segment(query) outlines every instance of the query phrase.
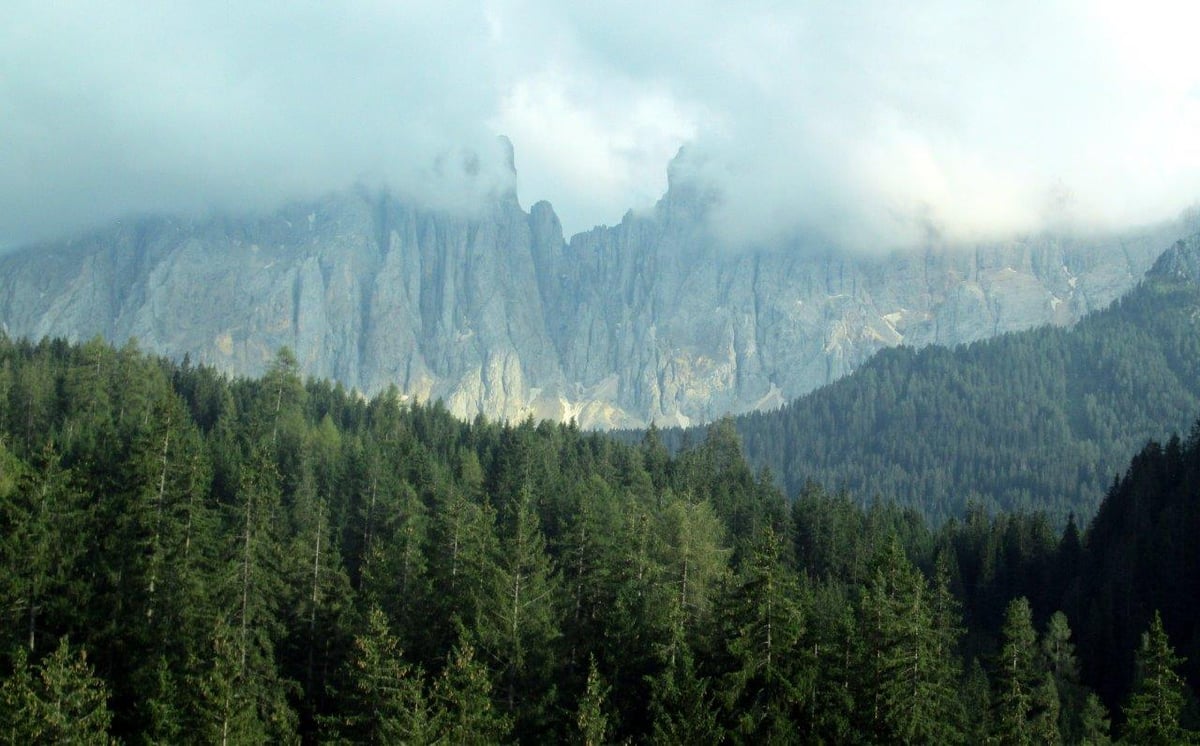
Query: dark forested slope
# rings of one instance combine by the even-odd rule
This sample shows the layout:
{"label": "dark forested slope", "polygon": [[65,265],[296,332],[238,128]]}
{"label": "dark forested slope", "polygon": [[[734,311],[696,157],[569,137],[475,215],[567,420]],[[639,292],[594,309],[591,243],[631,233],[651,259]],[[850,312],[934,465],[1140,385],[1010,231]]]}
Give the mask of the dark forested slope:
{"label": "dark forested slope", "polygon": [[[1200,235],[1167,250],[1137,288],[1105,310],[1091,314],[1069,329],[1045,327],[954,348],[899,348],[882,351],[852,375],[772,412],[746,415],[735,420],[751,463],[772,468],[792,495],[811,480],[862,496],[876,495],[915,507],[934,520],[963,515],[967,505],[975,501],[992,510],[1045,510],[1060,522],[1072,511],[1089,516],[1128,456],[1162,431],[1184,431],[1200,409]],[[666,441],[675,443],[679,433],[664,433]]]}

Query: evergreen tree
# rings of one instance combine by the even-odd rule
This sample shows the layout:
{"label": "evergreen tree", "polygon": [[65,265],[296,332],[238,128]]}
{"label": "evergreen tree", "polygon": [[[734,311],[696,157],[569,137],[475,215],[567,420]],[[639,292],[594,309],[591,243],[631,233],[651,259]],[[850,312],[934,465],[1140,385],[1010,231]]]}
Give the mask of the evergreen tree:
{"label": "evergreen tree", "polygon": [[1175,654],[1164,629],[1160,614],[1156,611],[1149,629],[1143,636],[1141,646],[1137,653],[1137,678],[1134,691],[1124,712],[1126,720],[1122,739],[1124,743],[1154,746],[1189,742],[1192,734],[1181,727],[1180,718],[1185,700],[1186,687],[1176,670],[1184,661]]}
{"label": "evergreen tree", "polygon": [[107,744],[111,742],[108,732],[112,717],[107,705],[108,692],[104,682],[96,676],[88,663],[85,649],[74,652],[64,636],[57,648],[36,665],[30,665],[25,648],[18,648],[14,656],[14,672],[0,687],[0,733],[9,744],[61,743],[86,744]]}
{"label": "evergreen tree", "polygon": [[997,663],[997,681],[995,726],[1000,743],[1021,746],[1036,743],[1033,723],[1035,712],[1035,689],[1042,680],[1037,665],[1036,634],[1033,627],[1031,609],[1027,598],[1019,597],[1009,604],[1002,633],[1003,643]]}
{"label": "evergreen tree", "polygon": [[87,498],[74,484],[73,475],[62,468],[59,456],[49,444],[40,453],[32,468],[27,470],[0,445],[0,461],[4,462],[7,495],[0,499],[0,528],[5,540],[0,543],[0,557],[6,570],[0,577],[0,608],[5,613],[9,645],[21,644],[31,656],[39,654],[47,634],[61,634],[85,623],[78,616],[78,607],[86,607],[91,588],[77,563],[98,538],[91,522],[91,509],[83,501]]}
{"label": "evergreen tree", "polygon": [[963,694],[965,721],[964,735],[966,743],[979,744],[995,743],[991,687],[988,676],[977,657],[971,661],[963,681]]}
{"label": "evergreen tree", "polygon": [[[247,682],[239,650],[237,631],[219,618],[210,637],[212,648],[203,668],[194,675],[188,686],[198,694],[193,703],[199,742],[226,745],[234,744],[264,744],[273,740],[259,701],[258,692],[267,682]],[[286,735],[281,728],[280,737]]]}
{"label": "evergreen tree", "polygon": [[186,700],[186,693],[181,691],[176,681],[176,674],[171,670],[165,657],[160,656],[154,670],[154,678],[150,686],[143,689],[142,695],[144,699],[140,706],[144,741],[155,746],[167,746],[184,742],[185,733],[188,726],[186,708],[189,703]]}
{"label": "evergreen tree", "polygon": [[472,630],[474,638],[496,674],[506,713],[511,717],[525,716],[515,723],[522,736],[532,736],[547,727],[554,687],[555,646],[560,634],[560,588],[558,578],[545,549],[545,543],[528,489],[524,487],[512,514],[512,520],[506,535],[501,537],[499,552],[485,570],[483,596]]}
{"label": "evergreen tree", "polygon": [[474,648],[467,642],[461,640],[451,654],[449,662],[434,687],[433,693],[435,705],[435,728],[439,742],[469,746],[486,746],[506,741],[512,726],[511,720],[494,708],[492,684],[486,667],[476,660]]}
{"label": "evergreen tree", "polygon": [[[1161,604],[1182,631],[1194,628],[1194,602],[1178,593],[1200,570],[1189,541],[1199,522],[1200,433],[1145,448],[1082,537],[1070,524],[1059,541],[1044,516],[974,511],[934,533],[914,514],[879,501],[864,510],[848,495],[828,496],[815,485],[798,498],[786,524],[768,476],[754,477],[741,461],[729,423],[718,426],[707,446],[673,458],[654,432],[636,447],[568,425],[459,423],[440,405],[402,405],[394,391],[368,402],[325,382],[300,383],[295,364],[278,360],[268,378],[228,380],[210,370],[92,345],[11,343],[0,334],[0,609],[8,653],[0,662],[0,741],[283,743],[314,740],[461,743],[564,740],[678,743],[757,742],[1108,743],[1108,713],[1087,687],[1126,688],[1125,657],[1146,604]],[[1155,618],[1139,652],[1137,686],[1126,711],[1128,742],[1185,741],[1186,669]],[[1055,613],[1035,640],[1031,609],[1060,602],[1081,620],[1078,657],[1065,613]]]}
{"label": "evergreen tree", "polygon": [[350,627],[352,591],[333,537],[326,500],[316,495],[312,477],[308,475],[301,480],[294,504],[290,548],[287,554],[287,576],[286,613],[293,619],[281,649],[285,674],[302,684],[304,694],[302,714],[307,722],[323,710],[328,676],[340,666],[349,646],[345,638]]}
{"label": "evergreen tree", "polygon": [[[438,618],[471,624],[481,615],[487,593],[496,593],[492,576],[496,570],[495,560],[499,551],[495,529],[495,511],[486,503],[478,503],[469,499],[457,487],[448,487],[438,494],[438,501],[433,508],[432,545],[429,555],[433,584],[439,591],[434,601]],[[454,644],[452,624],[445,624],[443,629],[429,631],[442,634],[432,647],[444,650]]]}
{"label": "evergreen tree", "polygon": [[787,738],[806,717],[809,710],[808,697],[812,696],[817,663],[807,642],[807,628],[799,585],[782,562],[783,539],[768,525],[749,558],[730,601],[727,638],[728,653],[736,668],[726,676],[723,698],[739,738],[747,742],[776,742]]}
{"label": "evergreen tree", "polygon": [[[208,545],[214,519],[207,501],[206,453],[182,401],[167,389],[163,387],[143,402],[144,413],[127,410],[125,432],[129,447],[116,470],[121,486],[104,497],[100,522],[110,528],[102,539],[103,547],[98,563],[110,581],[101,586],[105,592],[93,602],[98,619],[89,631],[90,640],[105,655],[96,661],[117,681],[114,692],[119,701],[142,702],[142,690],[155,688],[163,681],[158,668],[164,664],[171,670],[182,671],[189,656],[202,653],[207,645],[205,622],[211,618],[207,588],[212,577],[191,544],[196,536]],[[118,723],[126,729],[145,727],[119,716]]]}
{"label": "evergreen tree", "polygon": [[661,516],[662,540],[658,545],[662,553],[663,582],[669,587],[672,596],[667,602],[667,621],[676,632],[669,636],[665,654],[668,664],[672,663],[676,654],[675,646],[680,642],[687,641],[708,624],[716,592],[727,575],[729,551],[724,548],[725,529],[707,501],[694,502],[677,498],[668,503]]}
{"label": "evergreen tree", "polygon": [[809,704],[809,711],[801,721],[807,732],[806,740],[819,743],[843,743],[852,741],[861,730],[857,714],[859,701],[865,695],[860,689],[861,636],[856,605],[847,595],[847,588],[841,584],[805,582],[808,587],[801,595],[812,597],[810,616],[812,623],[812,639],[807,641],[817,665],[811,691],[803,697]]}
{"label": "evergreen tree", "polygon": [[285,594],[281,530],[288,525],[281,507],[274,465],[259,445],[253,445],[249,462],[242,467],[236,504],[229,506],[228,520],[233,531],[225,552],[225,572],[212,644],[215,656],[210,667],[210,684],[220,689],[230,688],[215,704],[219,709],[221,742],[232,737],[228,733],[241,731],[235,740],[257,741],[267,737],[289,741],[296,732],[295,717],[286,700],[293,685],[280,677],[275,652],[284,630],[280,614]]}
{"label": "evergreen tree", "polygon": [[1047,671],[1033,693],[1032,703],[1034,715],[1030,726],[1033,742],[1047,746],[1057,746],[1063,742],[1059,726],[1061,716],[1060,695],[1053,675]]}
{"label": "evergreen tree", "polygon": [[674,651],[662,672],[651,680],[651,743],[667,746],[690,746],[694,744],[719,744],[726,738],[717,718],[718,708],[710,691],[711,681],[697,674],[690,647],[684,640],[677,640],[668,647]]}
{"label": "evergreen tree", "polygon": [[1088,693],[1085,700],[1083,709],[1079,717],[1079,736],[1078,743],[1082,746],[1107,746],[1111,743],[1108,711],[1095,693]]}
{"label": "evergreen tree", "polygon": [[1058,696],[1057,710],[1059,714],[1059,732],[1066,743],[1075,743],[1083,738],[1083,728],[1081,720],[1089,693],[1080,681],[1079,663],[1075,654],[1075,646],[1071,640],[1072,634],[1066,615],[1058,610],[1049,619],[1041,641],[1042,655]]}
{"label": "evergreen tree", "polygon": [[357,743],[429,743],[433,741],[433,716],[425,695],[423,677],[420,671],[405,663],[398,639],[390,632],[384,613],[376,607],[369,611],[363,633],[356,637],[346,680],[348,684],[347,703],[340,717],[330,718],[332,735]]}
{"label": "evergreen tree", "polygon": [[959,672],[953,649],[957,625],[952,619],[948,602],[942,599],[936,626],[934,595],[924,578],[905,556],[897,540],[893,539],[882,547],[874,562],[873,578],[862,596],[860,629],[864,639],[863,678],[861,682],[869,711],[863,713],[865,723],[878,741],[913,743],[953,743],[961,740],[958,689]]}
{"label": "evergreen tree", "polygon": [[[429,525],[428,511],[411,486],[404,482],[394,492],[390,489],[382,492],[372,510],[373,522],[371,541],[367,544],[362,570],[361,593],[388,613],[408,646],[416,647],[427,641],[428,616],[434,612],[428,559]],[[464,516],[455,514],[450,520],[463,520]],[[457,561],[459,549],[454,549],[456,553],[451,562]],[[469,510],[465,505],[456,509]]]}
{"label": "evergreen tree", "polygon": [[601,746],[606,743],[609,730],[609,716],[605,711],[608,688],[604,683],[596,666],[595,659],[591,658],[585,691],[580,700],[576,715],[576,724],[578,728],[579,742],[585,746]]}

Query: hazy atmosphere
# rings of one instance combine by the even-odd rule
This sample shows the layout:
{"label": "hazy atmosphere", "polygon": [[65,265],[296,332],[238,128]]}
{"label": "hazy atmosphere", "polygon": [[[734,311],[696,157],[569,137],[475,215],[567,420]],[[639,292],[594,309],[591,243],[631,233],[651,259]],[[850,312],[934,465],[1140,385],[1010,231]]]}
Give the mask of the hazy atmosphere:
{"label": "hazy atmosphere", "polygon": [[[667,162],[686,144],[680,177],[696,180],[720,195],[716,224],[731,243],[750,244],[798,235],[855,248],[913,245],[932,231],[957,241],[1065,225],[1122,225],[1173,216],[1200,196],[1200,48],[1194,41],[1200,10],[1185,3],[1054,2],[810,3],[776,2],[725,3],[381,2],[350,3],[17,3],[8,4],[0,44],[0,248],[63,234],[131,212],[263,208],[359,183],[382,185],[436,207],[466,208],[508,180],[495,135],[506,134],[514,142],[522,205],[550,199],[569,233],[620,220],[626,209],[650,207],[666,189]],[[484,168],[469,183],[457,175],[465,152],[479,152]]]}

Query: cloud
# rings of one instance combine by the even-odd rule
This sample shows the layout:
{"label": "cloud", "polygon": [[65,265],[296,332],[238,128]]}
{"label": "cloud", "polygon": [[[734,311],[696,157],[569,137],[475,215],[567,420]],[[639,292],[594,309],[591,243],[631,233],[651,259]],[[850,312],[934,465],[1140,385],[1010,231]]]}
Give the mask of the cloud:
{"label": "cloud", "polygon": [[[793,3],[773,2],[552,3],[545,0],[485,0],[480,2],[236,3],[190,2],[157,6],[116,0],[77,4],[17,2],[0,35],[0,245],[68,231],[130,211],[259,208],[366,180],[439,206],[462,208],[507,182],[495,134],[508,134],[515,146],[522,202],[550,199],[569,232],[618,221],[627,209],[650,206],[666,189],[667,160],[685,143],[687,156],[676,173],[720,194],[713,224],[730,244],[795,243],[887,249],[922,243],[933,233],[949,241],[969,241],[1064,224],[1112,227],[1172,217],[1200,196],[1200,48],[1189,40],[1200,12],[1178,3],[1048,2]],[[469,179],[453,166],[467,150],[481,153],[482,172]]]}
{"label": "cloud", "polygon": [[[263,208],[294,196],[313,196],[360,181],[381,182],[439,204],[460,202],[506,178],[495,132],[488,126],[498,85],[490,73],[486,27],[479,11],[470,5],[360,4],[221,2],[166,3],[149,7],[137,2],[78,3],[27,3],[8,9],[0,35],[0,163],[0,241],[48,235],[131,211]],[[463,180],[444,165],[466,150],[482,153],[489,168],[481,178]]]}

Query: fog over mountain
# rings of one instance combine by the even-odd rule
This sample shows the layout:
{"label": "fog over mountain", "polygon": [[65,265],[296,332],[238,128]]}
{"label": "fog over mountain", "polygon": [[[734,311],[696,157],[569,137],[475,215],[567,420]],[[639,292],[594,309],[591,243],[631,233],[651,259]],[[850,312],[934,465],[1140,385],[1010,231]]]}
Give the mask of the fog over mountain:
{"label": "fog over mountain", "polygon": [[0,321],[9,335],[103,336],[253,375],[281,344],[295,349],[307,371],[373,392],[393,383],[414,398],[443,397],[459,415],[572,417],[594,426],[683,423],[776,405],[845,374],[883,345],[961,342],[1042,323],[1067,324],[1123,293],[1186,227],[1200,184],[1200,48],[1190,38],[1200,11],[1175,4],[926,2],[892,7],[874,3],[701,2],[565,4],[536,0],[342,5],[184,2],[152,8],[126,0],[76,6],[16,0],[0,35]]}
{"label": "fog over mountain", "polygon": [[1063,230],[962,245],[933,238],[919,250],[846,253],[818,245],[799,250],[786,241],[751,251],[727,251],[714,221],[719,199],[686,180],[674,182],[653,210],[629,212],[621,223],[566,237],[553,206],[541,201],[525,212],[512,189],[495,189],[475,212],[431,208],[364,186],[262,213],[218,214],[198,220],[166,216],[126,219],[70,240],[44,243],[0,257],[0,329],[11,335],[86,340],[97,334],[119,343],[134,336],[144,348],[241,374],[258,375],[282,345],[293,349],[304,371],[373,393],[394,384],[405,397],[440,398],[459,416],[574,419],[587,428],[687,424],[775,406],[843,376],[885,346],[960,343],[1042,324],[1067,324],[1107,304],[1133,285],[1161,251],[1196,222],[1196,214],[1147,227],[1081,234]]}
{"label": "fog over mountain", "polygon": [[[363,182],[425,207],[478,215],[508,174],[494,135],[507,133],[521,155],[521,193],[528,201],[551,200],[568,234],[619,221],[630,207],[649,212],[666,189],[666,163],[687,144],[677,175],[716,196],[712,224],[726,245],[920,251],[932,238],[967,244],[1068,227],[1109,230],[1171,218],[1200,195],[1200,49],[1191,40],[1200,11],[1179,3],[1035,2],[797,3],[762,0],[734,5],[711,2],[568,4],[531,0],[330,4],[180,2],[152,8],[128,0],[71,5],[20,0],[7,4],[0,45],[0,248],[66,235],[131,213],[261,211]],[[472,179],[459,178],[466,152],[476,154]]]}

